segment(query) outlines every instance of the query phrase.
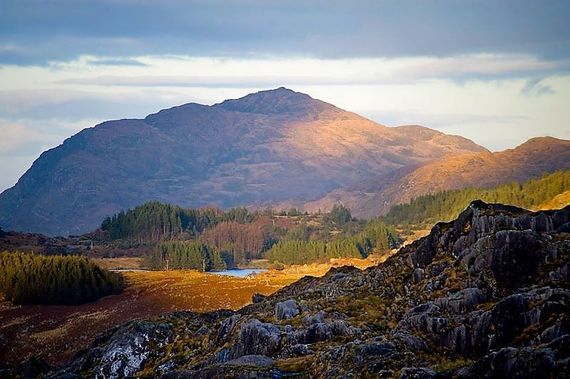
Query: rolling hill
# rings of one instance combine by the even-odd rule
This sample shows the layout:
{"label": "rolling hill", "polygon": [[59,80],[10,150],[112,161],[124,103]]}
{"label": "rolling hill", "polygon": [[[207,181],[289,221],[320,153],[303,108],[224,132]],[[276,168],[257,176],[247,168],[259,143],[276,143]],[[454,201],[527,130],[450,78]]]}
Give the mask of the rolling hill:
{"label": "rolling hill", "polygon": [[351,189],[337,189],[321,199],[306,204],[305,208],[311,210],[329,208],[333,203],[342,202],[352,210],[354,215],[365,218],[385,214],[393,205],[407,202],[422,195],[435,193],[445,190],[461,189],[470,187],[489,188],[515,181],[520,183],[558,170],[566,170],[570,168],[570,141],[548,137],[538,137],[529,140],[517,147],[500,152],[492,152],[486,151],[446,156],[409,171],[401,170],[390,177],[378,176]]}

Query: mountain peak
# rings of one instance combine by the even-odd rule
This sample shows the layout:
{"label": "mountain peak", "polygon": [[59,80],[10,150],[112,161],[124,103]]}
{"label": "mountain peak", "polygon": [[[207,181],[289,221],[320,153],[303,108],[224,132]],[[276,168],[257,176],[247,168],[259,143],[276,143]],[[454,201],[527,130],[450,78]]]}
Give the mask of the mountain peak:
{"label": "mountain peak", "polygon": [[228,100],[213,106],[223,108],[227,110],[248,113],[271,114],[271,115],[280,114],[287,114],[302,115],[317,114],[327,109],[337,109],[333,105],[317,100],[306,94],[283,87],[279,87],[275,89],[265,90],[249,94],[241,98]]}

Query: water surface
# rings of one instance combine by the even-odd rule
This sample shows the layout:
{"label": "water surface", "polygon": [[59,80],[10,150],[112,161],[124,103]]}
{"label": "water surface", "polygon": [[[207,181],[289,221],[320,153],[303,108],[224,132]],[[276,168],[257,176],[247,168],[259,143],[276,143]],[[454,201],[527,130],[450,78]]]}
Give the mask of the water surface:
{"label": "water surface", "polygon": [[242,278],[247,276],[250,275],[256,275],[263,272],[268,271],[265,269],[230,269],[228,270],[211,272],[209,273],[220,275],[224,275],[238,277]]}

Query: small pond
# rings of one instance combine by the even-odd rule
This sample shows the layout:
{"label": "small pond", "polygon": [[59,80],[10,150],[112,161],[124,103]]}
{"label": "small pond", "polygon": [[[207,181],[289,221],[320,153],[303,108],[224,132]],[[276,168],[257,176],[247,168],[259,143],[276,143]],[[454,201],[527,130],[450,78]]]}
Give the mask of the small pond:
{"label": "small pond", "polygon": [[213,271],[209,273],[220,275],[224,275],[237,277],[241,277],[241,278],[245,277],[249,275],[256,275],[263,272],[268,271],[265,269],[228,269],[230,270],[220,271]]}

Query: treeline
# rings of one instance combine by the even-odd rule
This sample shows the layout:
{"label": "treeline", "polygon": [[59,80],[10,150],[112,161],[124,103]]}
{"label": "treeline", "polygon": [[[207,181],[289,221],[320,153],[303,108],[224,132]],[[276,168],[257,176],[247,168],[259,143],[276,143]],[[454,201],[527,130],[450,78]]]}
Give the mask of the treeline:
{"label": "treeline", "polygon": [[549,200],[570,188],[570,170],[558,172],[525,182],[524,184],[514,183],[505,184],[491,189],[468,188],[466,189],[445,191],[430,195],[426,195],[413,199],[410,203],[393,206],[383,219],[388,223],[397,225],[416,224],[432,224],[439,221],[446,221],[454,219],[474,200],[478,199],[488,202],[509,204],[529,209],[537,207],[542,203]]}
{"label": "treeline", "polygon": [[200,236],[200,240],[231,256],[233,263],[238,264],[243,264],[253,259],[257,259],[261,258],[264,251],[271,246],[275,238],[271,232],[271,228],[259,223],[242,224],[234,221],[225,221],[218,224],[213,228],[205,230]]}
{"label": "treeline", "polygon": [[[171,268],[176,269],[195,269],[207,271],[219,269],[224,263],[226,268],[247,264],[252,260],[267,258],[270,250],[272,259],[286,263],[303,263],[335,257],[366,257],[373,249],[384,250],[394,247],[398,242],[397,234],[379,221],[360,221],[353,218],[349,209],[342,205],[335,205],[329,213],[307,214],[293,208],[286,212],[278,213],[269,208],[262,211],[251,212],[244,208],[234,208],[224,212],[216,208],[188,209],[157,202],[149,202],[130,210],[116,214],[103,222],[102,228],[111,240],[118,240],[122,243],[157,244],[155,250],[148,258],[148,266],[155,269]],[[324,247],[322,251],[307,250],[306,257],[298,257],[309,241],[320,241]],[[291,252],[289,256],[281,251],[296,241],[300,243],[299,253]],[[270,249],[281,240],[281,245]]]}
{"label": "treeline", "polygon": [[108,232],[108,237],[112,240],[124,239],[140,243],[153,243],[172,238],[183,233],[187,233],[191,236],[195,236],[205,230],[214,226],[223,221],[232,221],[240,223],[252,222],[256,216],[245,208],[234,208],[226,212],[216,208],[187,209],[156,201],[152,201],[128,210],[120,212],[104,220],[101,226],[101,230]]}
{"label": "treeline", "polygon": [[83,257],[75,256],[48,256],[14,252],[2,252],[0,256],[0,293],[8,300],[15,304],[79,304],[96,300],[105,295],[120,293],[124,287],[124,283],[122,275],[104,270],[94,263]]}
{"label": "treeline", "polygon": [[323,262],[333,258],[365,258],[373,251],[384,251],[397,246],[399,242],[398,237],[394,229],[377,220],[374,220],[367,223],[363,231],[352,236],[334,239],[327,242],[320,240],[283,240],[274,245],[267,253],[267,258],[273,262],[280,262],[286,264],[304,264],[314,262]]}
{"label": "treeline", "polygon": [[153,252],[148,259],[147,265],[153,269],[194,269],[202,271],[212,271],[225,270],[228,266],[217,249],[200,242],[194,241],[169,241],[157,244]]}

